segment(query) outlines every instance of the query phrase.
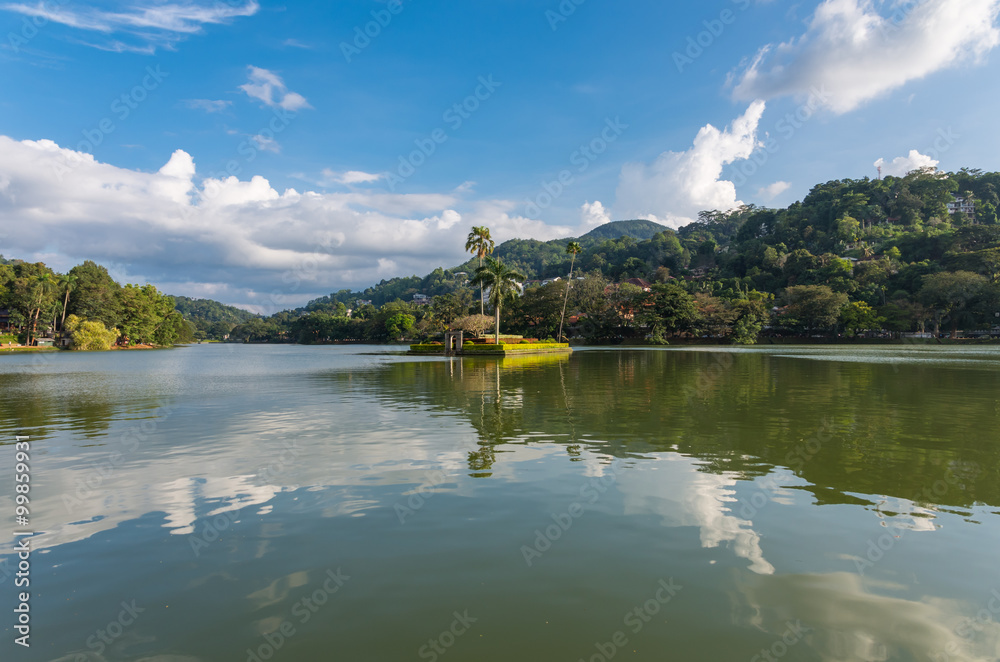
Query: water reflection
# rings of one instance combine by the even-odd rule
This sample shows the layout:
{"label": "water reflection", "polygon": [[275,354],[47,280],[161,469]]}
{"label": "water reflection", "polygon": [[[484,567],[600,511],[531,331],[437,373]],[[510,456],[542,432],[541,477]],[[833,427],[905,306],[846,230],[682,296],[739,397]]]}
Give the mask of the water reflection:
{"label": "water reflection", "polygon": [[[11,397],[3,407],[5,434],[27,424],[43,432],[36,466],[45,486],[37,492],[37,571],[46,583],[36,606],[54,626],[44,632],[48,651],[27,660],[90,658],[86,642],[121,600],[135,598],[150,611],[106,653],[107,659],[238,660],[291,615],[331,568],[343,566],[352,582],[281,651],[282,659],[407,659],[448,623],[455,608],[483,615],[474,632],[447,653],[452,660],[591,659],[594,639],[621,627],[622,613],[643,601],[661,578],[674,577],[684,588],[663,615],[635,636],[629,659],[750,659],[764,649],[790,660],[984,660],[997,658],[1000,594],[989,612],[996,575],[999,387],[995,354],[932,356],[891,350],[866,362],[787,357],[788,349],[739,351],[593,351],[509,360],[360,357],[355,349],[207,347],[169,354],[160,367],[119,355],[52,374],[0,375],[4,388],[36,407],[15,420]],[[541,557],[526,565],[522,549],[561,521]],[[10,476],[0,476],[0,509],[9,510]]]}
{"label": "water reflection", "polygon": [[[872,582],[850,573],[827,573],[823,574],[790,574],[775,576],[745,576],[740,579],[734,599],[751,625],[778,638],[788,629],[790,623],[799,625],[805,633],[800,646],[820,653],[820,660],[864,660],[877,661],[903,659],[935,661],[950,660],[957,662],[995,662],[1000,651],[1000,624],[991,619],[980,622],[969,615],[970,606],[963,601],[924,594],[914,599],[899,596],[907,591],[906,586],[885,582]],[[795,642],[788,648],[794,653]]]}
{"label": "water reflection", "polygon": [[1000,457],[994,434],[1000,420],[997,395],[1000,381],[993,359],[964,370],[970,359],[943,362],[886,351],[873,363],[802,361],[767,352],[590,351],[567,357],[526,357],[515,363],[461,359],[390,364],[380,372],[359,374],[330,373],[318,377],[340,389],[357,390],[396,407],[417,405],[463,415],[478,432],[480,448],[469,455],[469,471],[487,478],[508,445],[550,440],[565,445],[570,455],[583,446],[619,457],[631,457],[654,451],[673,450],[700,460],[704,472],[754,478],[785,466],[804,479],[820,503],[870,503],[857,494],[879,494],[925,503],[968,508],[977,503],[1000,504],[1000,482],[996,481]]}

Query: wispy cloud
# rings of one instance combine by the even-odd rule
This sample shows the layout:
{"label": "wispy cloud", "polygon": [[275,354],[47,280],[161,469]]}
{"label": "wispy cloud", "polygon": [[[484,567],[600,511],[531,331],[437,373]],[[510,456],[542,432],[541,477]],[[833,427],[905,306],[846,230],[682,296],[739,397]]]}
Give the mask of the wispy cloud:
{"label": "wispy cloud", "polygon": [[258,134],[251,139],[255,142],[259,150],[274,153],[280,153],[281,150],[280,145],[274,138],[265,136]]}
{"label": "wispy cloud", "polygon": [[258,12],[259,6],[255,0],[250,0],[244,4],[234,5],[215,2],[210,4],[186,3],[172,3],[143,6],[139,4],[120,11],[109,11],[88,7],[58,7],[51,3],[10,3],[0,4],[0,9],[46,20],[80,30],[108,35],[119,33],[130,35],[141,43],[137,45],[114,39],[107,42],[81,41],[76,42],[106,51],[152,53],[157,46],[170,47],[185,36],[201,33],[205,24],[225,24],[235,18],[252,16]]}
{"label": "wispy cloud", "polygon": [[784,181],[777,181],[767,186],[759,189],[758,188],[757,195],[768,202],[772,200],[786,191],[791,187],[791,183]]}
{"label": "wispy cloud", "polygon": [[193,99],[182,100],[183,105],[188,108],[196,110],[203,110],[210,113],[222,112],[231,105],[231,101],[221,100]]}
{"label": "wispy cloud", "polygon": [[240,87],[247,95],[262,102],[271,107],[278,107],[291,111],[295,111],[311,107],[305,97],[297,93],[289,91],[281,77],[269,70],[249,65],[249,81]]}
{"label": "wispy cloud", "polygon": [[359,171],[355,171],[337,172],[326,168],[322,173],[325,180],[333,182],[347,185],[369,183],[373,183],[378,181],[383,178],[383,174],[376,174]]}
{"label": "wispy cloud", "polygon": [[311,50],[313,47],[305,43],[293,38],[289,38],[282,42],[282,45],[287,47],[303,49],[307,50]]}

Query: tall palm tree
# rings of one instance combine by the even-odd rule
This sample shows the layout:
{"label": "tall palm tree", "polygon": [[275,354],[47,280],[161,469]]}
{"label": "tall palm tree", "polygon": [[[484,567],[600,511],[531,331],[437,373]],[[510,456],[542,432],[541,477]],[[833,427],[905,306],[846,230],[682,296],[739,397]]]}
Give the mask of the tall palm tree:
{"label": "tall palm tree", "polygon": [[36,290],[37,296],[33,310],[31,312],[31,323],[27,340],[30,346],[37,332],[37,324],[42,308],[42,303],[45,295],[52,291],[56,285],[51,273],[42,273],[35,278]]}
{"label": "tall palm tree", "polygon": [[[465,250],[479,258],[479,268],[483,268],[483,259],[492,254],[495,247],[495,243],[491,237],[489,228],[485,226],[474,226],[468,235]],[[480,289],[481,307],[481,314],[485,314],[485,307],[483,295],[483,289],[481,285]]]}
{"label": "tall palm tree", "polygon": [[63,287],[65,293],[62,312],[62,316],[59,329],[62,330],[65,322],[66,312],[68,305],[68,299],[71,292],[75,287],[78,276],[67,273],[59,277],[58,284],[62,289]]}
{"label": "tall palm tree", "polygon": [[561,316],[558,336],[557,341],[561,342],[562,338],[563,325],[565,317],[566,308],[568,300],[568,296],[572,282],[574,264],[576,255],[582,252],[582,246],[577,242],[570,242],[566,248],[566,253],[571,255],[571,264],[564,297],[564,303]]}
{"label": "tall palm tree", "polygon": [[481,287],[490,287],[489,300],[490,305],[495,309],[495,343],[499,346],[499,337],[501,309],[503,304],[518,294],[518,282],[525,279],[524,275],[512,269],[498,259],[487,257],[485,265],[479,268],[471,282]]}

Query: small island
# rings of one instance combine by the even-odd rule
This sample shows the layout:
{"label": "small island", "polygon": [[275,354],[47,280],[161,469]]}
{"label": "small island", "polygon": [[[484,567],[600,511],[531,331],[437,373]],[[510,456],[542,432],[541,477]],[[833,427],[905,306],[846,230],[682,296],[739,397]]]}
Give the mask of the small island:
{"label": "small island", "polygon": [[493,339],[482,340],[474,339],[466,340],[462,331],[446,332],[443,342],[433,342],[411,345],[408,353],[412,355],[469,356],[487,356],[498,357],[561,353],[566,354],[573,353],[570,344],[551,341],[540,341],[536,339],[526,339],[522,336],[501,335],[499,344]]}

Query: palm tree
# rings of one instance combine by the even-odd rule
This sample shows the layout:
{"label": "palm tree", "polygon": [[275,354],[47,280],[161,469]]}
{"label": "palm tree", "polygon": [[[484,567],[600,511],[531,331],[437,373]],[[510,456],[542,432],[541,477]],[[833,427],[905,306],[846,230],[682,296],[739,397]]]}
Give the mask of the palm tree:
{"label": "palm tree", "polygon": [[[483,261],[484,257],[491,255],[495,247],[495,242],[491,239],[489,227],[483,226],[474,226],[468,235],[465,250],[479,258],[479,268],[483,268]],[[481,309],[481,314],[485,314],[485,309],[482,286],[480,287]]]}
{"label": "palm tree", "polygon": [[71,291],[75,288],[75,284],[78,279],[77,275],[68,274],[68,273],[59,277],[58,284],[62,289],[63,287],[65,293],[63,305],[62,316],[59,329],[62,330],[65,322],[66,312],[68,305],[68,299]]}
{"label": "palm tree", "polygon": [[42,273],[35,278],[37,297],[33,310],[30,315],[31,320],[31,324],[27,340],[28,345],[30,346],[37,330],[37,324],[42,308],[42,303],[45,295],[51,291],[56,285],[51,273]]}
{"label": "palm tree", "polygon": [[571,264],[566,288],[564,298],[564,303],[561,316],[558,336],[557,341],[561,342],[562,338],[562,334],[569,291],[572,283],[573,269],[576,255],[582,252],[582,246],[577,242],[570,242],[566,248],[566,253],[571,255]]}
{"label": "palm tree", "polygon": [[485,265],[479,268],[471,282],[477,286],[490,288],[489,303],[495,310],[495,342],[499,346],[499,335],[501,308],[504,303],[514,297],[519,291],[518,282],[526,279],[524,275],[510,268],[500,260],[487,257]]}

